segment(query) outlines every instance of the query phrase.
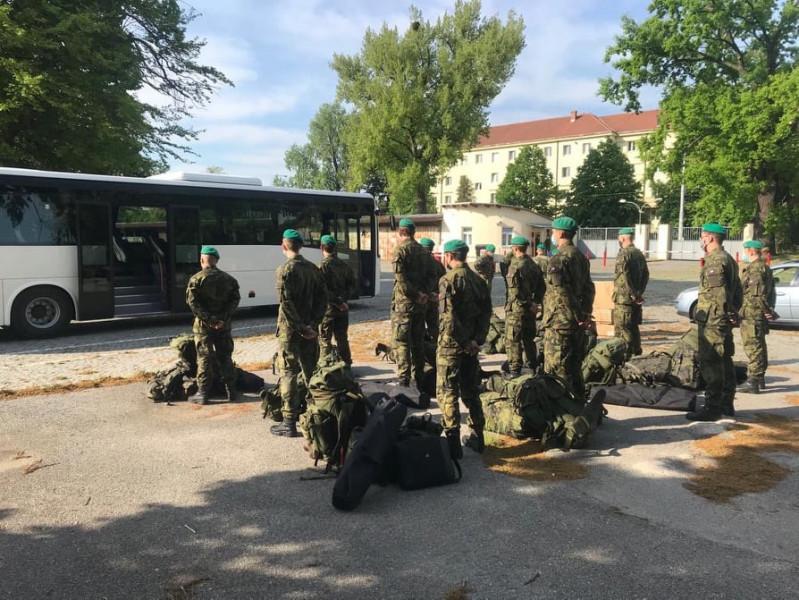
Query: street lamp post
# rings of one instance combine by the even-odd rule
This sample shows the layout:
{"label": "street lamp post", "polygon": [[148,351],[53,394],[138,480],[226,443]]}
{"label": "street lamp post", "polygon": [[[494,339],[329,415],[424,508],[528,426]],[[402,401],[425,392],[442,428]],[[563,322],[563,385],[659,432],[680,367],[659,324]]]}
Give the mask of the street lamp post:
{"label": "street lamp post", "polygon": [[638,210],[639,216],[638,224],[640,225],[642,222],[642,209],[637,203],[623,199],[619,199],[619,203],[621,204],[625,204],[630,205]]}

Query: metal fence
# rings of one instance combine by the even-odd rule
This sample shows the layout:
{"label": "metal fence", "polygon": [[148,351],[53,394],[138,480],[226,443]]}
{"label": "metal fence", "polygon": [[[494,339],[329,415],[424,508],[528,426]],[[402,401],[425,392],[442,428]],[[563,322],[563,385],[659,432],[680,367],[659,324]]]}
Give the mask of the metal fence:
{"label": "metal fence", "polygon": [[578,231],[577,239],[589,241],[601,241],[614,240],[618,237],[620,228],[616,227],[581,227]]}
{"label": "metal fence", "polygon": [[[697,241],[701,238],[702,227],[683,227],[683,235],[682,239],[688,241]],[[734,241],[743,241],[743,230],[729,229],[725,240]],[[671,229],[671,240],[680,240],[679,232],[679,228],[675,227]]]}

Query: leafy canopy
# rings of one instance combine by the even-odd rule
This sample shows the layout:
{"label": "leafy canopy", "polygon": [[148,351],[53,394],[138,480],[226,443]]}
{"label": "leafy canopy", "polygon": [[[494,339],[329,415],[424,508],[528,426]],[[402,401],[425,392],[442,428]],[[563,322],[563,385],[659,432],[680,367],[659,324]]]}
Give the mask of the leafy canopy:
{"label": "leafy canopy", "polygon": [[488,129],[488,107],[514,72],[516,59],[524,45],[523,20],[510,11],[504,24],[498,17],[481,17],[481,2],[458,0],[452,13],[446,13],[434,23],[423,21],[419,9],[411,9],[412,26],[402,33],[385,25],[378,31],[367,30],[360,53],[352,56],[335,55],[331,65],[338,75],[338,97],[354,107],[355,114],[348,137],[352,181],[364,181],[368,172],[380,172],[386,175],[392,210],[397,213],[424,212],[428,209],[428,195],[437,178],[459,159],[463,151],[477,142],[478,137]]}
{"label": "leafy canopy", "polygon": [[557,198],[557,188],[554,183],[552,174],[548,169],[544,152],[537,146],[527,146],[522,149],[514,162],[509,165],[505,175],[497,190],[497,202],[527,208],[545,216],[552,216],[551,202]]}

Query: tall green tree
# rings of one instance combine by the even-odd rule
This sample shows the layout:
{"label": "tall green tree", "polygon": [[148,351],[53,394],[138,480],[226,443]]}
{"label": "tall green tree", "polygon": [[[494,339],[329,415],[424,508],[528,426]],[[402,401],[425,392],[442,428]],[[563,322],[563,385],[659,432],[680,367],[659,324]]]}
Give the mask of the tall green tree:
{"label": "tall green tree", "polygon": [[605,55],[620,74],[600,82],[600,94],[606,99],[624,105],[627,110],[639,110],[641,87],[653,85],[661,88],[663,96],[658,130],[640,147],[650,169],[660,169],[679,179],[684,160],[686,184],[698,192],[693,212],[695,220],[713,218],[738,226],[753,218],[759,232],[770,223],[769,214],[774,205],[789,207],[786,214],[795,214],[797,182],[796,165],[799,160],[799,72],[796,68],[799,6],[795,0],[654,0],[649,7],[650,16],[640,23],[626,17],[622,22],[622,31]]}
{"label": "tall green tree", "polygon": [[275,176],[274,184],[279,186],[312,189],[321,189],[339,191],[347,189],[348,169],[347,147],[345,140],[345,131],[350,117],[339,103],[321,105],[310,124],[307,143],[303,145],[292,145],[284,154],[284,162],[290,176]]}
{"label": "tall green tree", "polygon": [[474,185],[466,175],[461,175],[458,186],[456,190],[456,203],[464,203],[473,202],[475,198],[474,189]]}
{"label": "tall green tree", "polygon": [[[187,26],[198,14],[176,0],[121,0],[114,3],[100,0],[6,0],[0,3],[0,165],[130,175],[147,175],[165,168],[168,160],[180,158],[190,151],[186,144],[196,138],[197,132],[179,123],[196,108],[206,104],[217,85],[231,83],[220,71],[197,61],[205,41],[187,36]],[[163,108],[140,100],[134,93],[146,86],[159,92],[172,103]]]}
{"label": "tall green tree", "polygon": [[353,56],[335,55],[331,66],[338,73],[338,98],[354,105],[356,113],[350,133],[351,177],[356,181],[364,180],[366,172],[377,170],[387,176],[392,211],[426,213],[430,190],[436,181],[488,127],[488,107],[514,72],[516,59],[524,45],[524,22],[511,11],[504,24],[498,17],[481,17],[481,2],[458,0],[452,13],[446,13],[434,23],[424,21],[419,9],[411,9],[412,26],[404,33],[384,25],[380,31],[367,30],[360,53]]}
{"label": "tall green tree", "polygon": [[497,190],[496,202],[527,208],[545,216],[551,216],[552,212],[551,205],[557,196],[557,188],[554,183],[553,177],[547,166],[544,152],[537,146],[527,146],[522,149],[514,162],[509,165],[505,175]]}
{"label": "tall green tree", "polygon": [[623,199],[633,202],[639,202],[641,186],[636,179],[633,166],[613,139],[606,139],[590,152],[572,180],[564,212],[575,219],[582,226],[596,226],[600,227],[632,225],[638,221],[638,213],[633,207],[622,204],[618,201]]}

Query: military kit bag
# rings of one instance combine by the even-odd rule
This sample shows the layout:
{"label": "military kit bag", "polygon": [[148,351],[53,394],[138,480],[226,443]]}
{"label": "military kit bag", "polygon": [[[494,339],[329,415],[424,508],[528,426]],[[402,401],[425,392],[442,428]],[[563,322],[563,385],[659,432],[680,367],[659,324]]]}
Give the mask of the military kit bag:
{"label": "military kit bag", "polygon": [[411,429],[405,431],[395,446],[397,470],[397,482],[402,489],[409,490],[414,490],[460,482],[462,475],[460,464],[451,456],[449,445],[445,437],[438,435],[432,435],[425,431]]}
{"label": "military kit bag", "polygon": [[183,361],[179,361],[175,366],[170,369],[157,372],[147,381],[147,397],[154,402],[164,402],[181,401],[186,400],[187,396],[184,387],[184,380],[189,377],[190,369],[189,365]]}
{"label": "military kit bag", "polygon": [[661,384],[655,385],[646,385],[634,383],[611,386],[603,386],[595,388],[595,390],[604,390],[605,394],[604,403],[621,406],[689,412],[695,410],[697,394],[695,390]]}
{"label": "military kit bag", "polygon": [[196,348],[193,334],[185,333],[177,336],[171,339],[169,345],[177,351],[181,360],[186,362],[190,370],[190,376],[195,378],[197,367],[197,359]]}
{"label": "military kit bag", "polygon": [[[635,383],[644,385],[667,384],[677,386],[684,385],[679,376],[672,375],[672,356],[664,352],[655,351],[648,354],[633,357],[619,369],[618,379],[622,382],[629,384]],[[599,381],[603,384],[612,384],[613,382]],[[685,355],[680,355],[679,360]]]}
{"label": "military kit bag", "polygon": [[573,449],[580,449],[586,446],[591,433],[599,427],[603,417],[606,413],[603,404],[605,397],[604,389],[593,393],[591,397],[585,404],[579,414],[574,414],[567,412],[563,412],[555,417],[549,424],[541,439],[542,445],[547,448],[560,448],[566,451]]}
{"label": "military kit bag", "polygon": [[484,343],[480,350],[485,354],[496,354],[505,352],[505,321],[492,312],[489,324],[489,329]]}
{"label": "military kit bag", "polygon": [[582,373],[585,383],[614,384],[618,369],[625,361],[627,349],[627,343],[622,338],[611,338],[597,343],[586,356],[582,364]]}

